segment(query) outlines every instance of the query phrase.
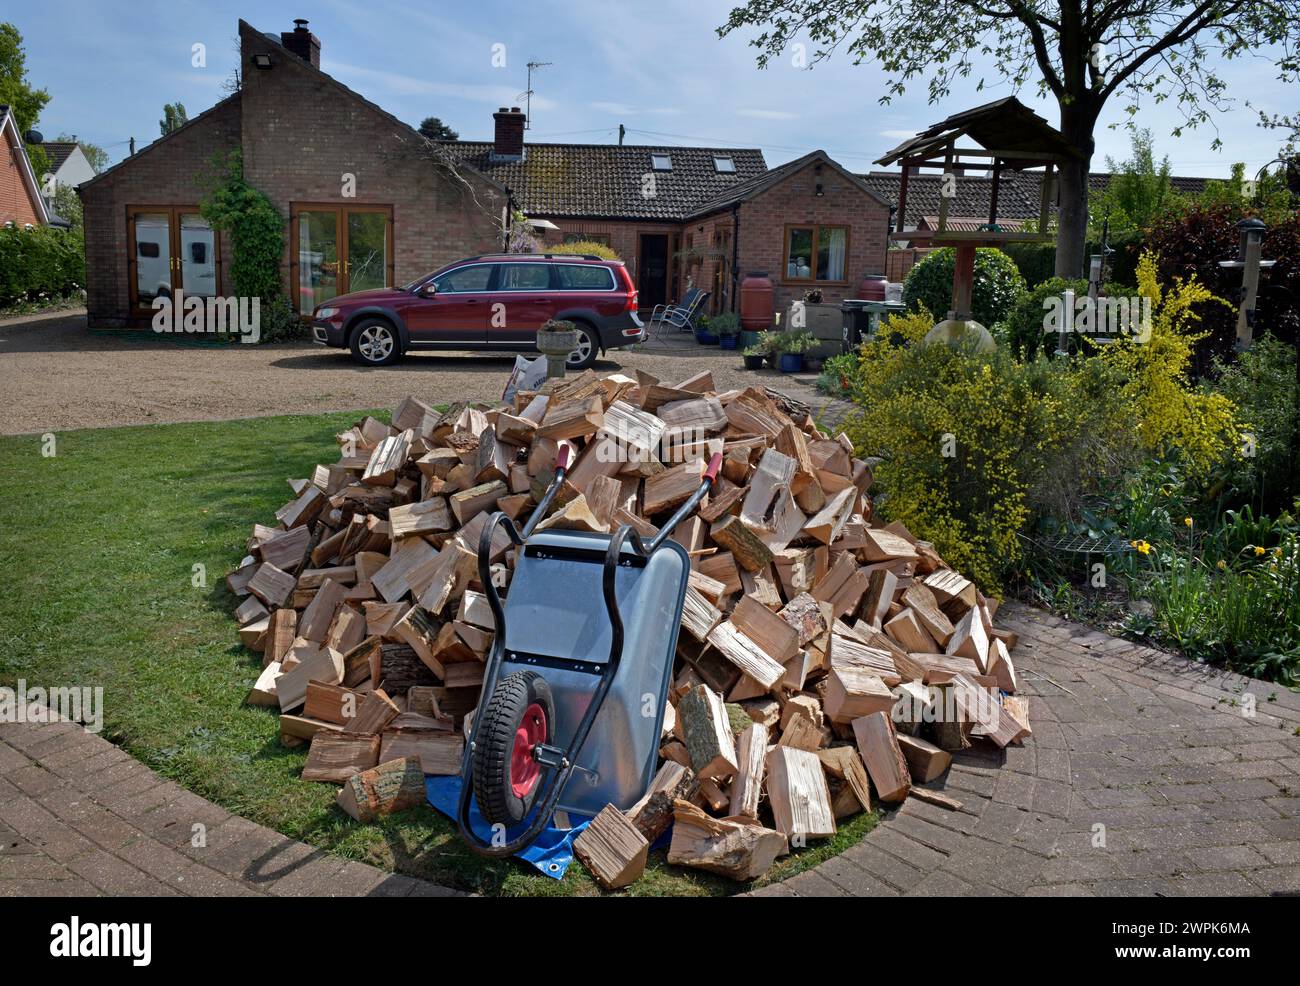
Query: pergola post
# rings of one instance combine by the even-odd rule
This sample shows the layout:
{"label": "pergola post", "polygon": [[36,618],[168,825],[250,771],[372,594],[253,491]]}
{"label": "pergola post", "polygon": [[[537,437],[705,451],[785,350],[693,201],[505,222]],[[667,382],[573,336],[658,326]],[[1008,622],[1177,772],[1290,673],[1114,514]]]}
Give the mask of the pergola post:
{"label": "pergola post", "polygon": [[976,243],[963,242],[955,245],[955,256],[953,290],[953,310],[948,317],[959,320],[968,320],[971,316],[971,304],[976,253]]}

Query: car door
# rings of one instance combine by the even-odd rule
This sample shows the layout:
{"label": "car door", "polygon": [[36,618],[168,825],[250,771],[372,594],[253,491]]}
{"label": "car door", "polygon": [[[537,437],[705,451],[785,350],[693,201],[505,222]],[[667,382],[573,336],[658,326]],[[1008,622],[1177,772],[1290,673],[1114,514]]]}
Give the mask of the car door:
{"label": "car door", "polygon": [[487,320],[487,338],[490,346],[505,348],[527,348],[535,345],[537,329],[555,314],[556,300],[553,291],[551,265],[543,261],[508,263],[497,264],[497,275],[489,301]]}
{"label": "car door", "polygon": [[458,343],[474,345],[484,345],[487,336],[489,291],[495,271],[492,263],[472,263],[453,268],[432,278],[437,291],[430,297],[421,290],[416,292],[405,316],[412,341],[416,343]]}

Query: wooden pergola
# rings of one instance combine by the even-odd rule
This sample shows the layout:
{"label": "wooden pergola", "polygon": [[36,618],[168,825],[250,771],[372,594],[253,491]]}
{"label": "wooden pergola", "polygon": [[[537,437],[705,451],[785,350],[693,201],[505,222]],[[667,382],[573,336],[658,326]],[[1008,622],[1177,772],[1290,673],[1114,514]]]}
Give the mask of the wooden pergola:
{"label": "wooden pergola", "polygon": [[[969,319],[976,248],[1019,242],[1054,242],[1054,234],[1047,232],[1053,198],[1053,179],[1063,162],[1079,157],[1061,133],[1012,96],[949,116],[885,154],[876,163],[886,167],[898,164],[902,168],[897,215],[899,228],[889,239],[928,246],[954,246],[956,253],[953,293],[953,318],[964,321]],[[940,197],[937,228],[930,230],[902,230],[906,215],[909,177],[913,170],[936,169],[960,182],[963,174],[973,170],[991,172],[988,222],[975,230],[947,228],[951,196]],[[996,224],[1002,173],[1032,171],[1042,170],[1038,231],[1004,230]],[[962,139],[972,141],[977,147],[963,146]]]}

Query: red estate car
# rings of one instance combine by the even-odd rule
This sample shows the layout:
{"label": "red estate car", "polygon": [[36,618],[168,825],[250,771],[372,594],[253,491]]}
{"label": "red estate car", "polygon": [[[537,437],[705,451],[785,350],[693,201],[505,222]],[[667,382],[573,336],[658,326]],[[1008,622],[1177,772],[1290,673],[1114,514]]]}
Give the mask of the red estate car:
{"label": "red estate car", "polygon": [[362,291],[335,297],[315,309],[311,322],[314,342],[339,348],[350,348],[356,361],[370,366],[394,363],[410,350],[456,350],[535,351],[537,329],[550,318],[574,322],[580,336],[579,346],[567,359],[570,369],[587,368],[599,352],[640,343],[646,331],[637,314],[638,292],[623,262],[588,255],[534,254],[501,254],[471,257],[449,265],[402,287]]}

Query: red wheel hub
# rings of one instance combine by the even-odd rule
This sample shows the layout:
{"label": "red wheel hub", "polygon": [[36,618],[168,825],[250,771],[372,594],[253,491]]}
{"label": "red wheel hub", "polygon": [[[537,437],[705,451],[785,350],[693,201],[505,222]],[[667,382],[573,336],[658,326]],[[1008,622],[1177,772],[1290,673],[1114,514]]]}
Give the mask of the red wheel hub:
{"label": "red wheel hub", "polygon": [[534,702],[528,706],[516,731],[511,760],[511,788],[515,797],[524,798],[535,788],[542,770],[533,757],[533,750],[540,743],[545,742],[547,735],[547,725],[545,713],[541,705]]}

